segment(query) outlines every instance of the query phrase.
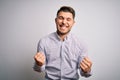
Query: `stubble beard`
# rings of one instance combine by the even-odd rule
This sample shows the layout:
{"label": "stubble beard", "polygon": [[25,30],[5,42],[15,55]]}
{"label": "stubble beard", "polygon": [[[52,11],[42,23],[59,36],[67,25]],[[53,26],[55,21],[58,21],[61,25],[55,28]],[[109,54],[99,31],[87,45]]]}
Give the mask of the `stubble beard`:
{"label": "stubble beard", "polygon": [[57,29],[57,33],[59,36],[63,36],[68,34],[71,30],[70,30],[66,32],[62,32],[58,30]]}

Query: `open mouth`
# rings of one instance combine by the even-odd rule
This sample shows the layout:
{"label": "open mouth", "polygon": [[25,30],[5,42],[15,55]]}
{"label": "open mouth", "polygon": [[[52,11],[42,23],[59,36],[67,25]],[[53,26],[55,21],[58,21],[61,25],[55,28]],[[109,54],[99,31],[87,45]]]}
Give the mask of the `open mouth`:
{"label": "open mouth", "polygon": [[60,29],[64,30],[69,26],[64,25],[60,25]]}

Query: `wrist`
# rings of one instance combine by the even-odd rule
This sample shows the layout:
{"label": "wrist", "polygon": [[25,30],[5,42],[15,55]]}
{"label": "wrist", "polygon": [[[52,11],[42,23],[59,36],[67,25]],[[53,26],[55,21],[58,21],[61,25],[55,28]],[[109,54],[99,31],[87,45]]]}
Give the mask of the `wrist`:
{"label": "wrist", "polygon": [[43,64],[37,61],[36,60],[36,64],[41,67]]}

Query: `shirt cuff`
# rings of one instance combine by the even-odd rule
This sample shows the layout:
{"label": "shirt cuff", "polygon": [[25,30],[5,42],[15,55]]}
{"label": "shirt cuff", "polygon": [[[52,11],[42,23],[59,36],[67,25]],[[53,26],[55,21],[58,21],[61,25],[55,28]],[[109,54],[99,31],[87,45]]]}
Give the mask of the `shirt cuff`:
{"label": "shirt cuff", "polygon": [[84,72],[80,69],[80,72],[81,76],[88,77],[90,77],[92,75],[92,71],[86,73]]}
{"label": "shirt cuff", "polygon": [[40,66],[35,63],[33,69],[38,72],[42,72],[45,71],[45,65]]}

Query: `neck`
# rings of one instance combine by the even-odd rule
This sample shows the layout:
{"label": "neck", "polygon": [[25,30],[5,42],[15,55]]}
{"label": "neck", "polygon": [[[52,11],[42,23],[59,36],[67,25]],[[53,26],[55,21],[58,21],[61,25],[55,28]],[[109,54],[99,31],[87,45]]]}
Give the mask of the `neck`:
{"label": "neck", "polygon": [[66,36],[67,36],[67,34],[65,35],[59,35],[61,40],[64,41]]}
{"label": "neck", "polygon": [[65,37],[69,34],[68,33],[64,34],[61,34],[57,32],[57,33],[62,41],[64,41]]}

